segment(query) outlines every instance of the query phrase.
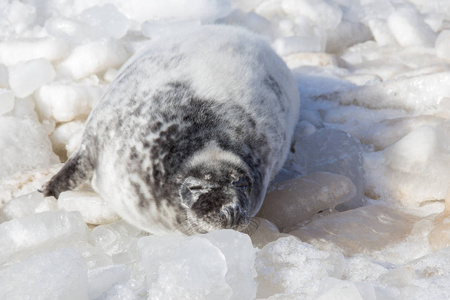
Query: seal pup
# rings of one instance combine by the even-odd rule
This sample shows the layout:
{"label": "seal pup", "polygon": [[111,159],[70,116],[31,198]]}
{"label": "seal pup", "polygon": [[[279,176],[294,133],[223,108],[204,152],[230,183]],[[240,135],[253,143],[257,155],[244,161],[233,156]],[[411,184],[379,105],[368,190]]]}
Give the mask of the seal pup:
{"label": "seal pup", "polygon": [[268,184],[285,162],[299,111],[299,97],[295,81],[286,65],[264,41],[246,30],[224,25],[205,25],[182,31],[149,43],[144,50],[133,57],[124,65],[88,118],[80,145],[61,169],[41,190],[47,196],[52,195],[56,197],[63,191],[73,189],[92,177],[92,186],[125,221],[153,234],[176,233],[187,234],[202,233],[225,228],[243,230],[261,207]]}

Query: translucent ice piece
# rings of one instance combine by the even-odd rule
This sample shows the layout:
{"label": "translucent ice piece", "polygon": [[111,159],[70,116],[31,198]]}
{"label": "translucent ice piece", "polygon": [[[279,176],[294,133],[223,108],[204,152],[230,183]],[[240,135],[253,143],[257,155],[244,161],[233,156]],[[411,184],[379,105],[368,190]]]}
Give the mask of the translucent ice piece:
{"label": "translucent ice piece", "polygon": [[253,278],[256,275],[253,268],[254,258],[254,250],[249,237],[244,234],[230,230],[222,230],[216,232],[188,237],[180,236],[151,236],[143,238],[138,242],[141,255],[141,261],[147,274],[147,286],[149,294],[149,299],[202,299],[255,299],[256,285]]}
{"label": "translucent ice piece", "polygon": [[81,216],[78,212],[58,212],[45,212],[13,220],[0,224],[0,263],[5,261],[11,255],[15,252],[31,249],[50,243],[59,243],[67,241],[87,241],[87,227]]}
{"label": "translucent ice piece", "polygon": [[[258,289],[257,298],[265,298],[277,294],[284,294],[288,295],[297,292],[301,292],[304,297],[312,299],[318,293],[321,280],[330,276],[337,278],[341,278],[345,269],[345,260],[342,254],[333,252],[326,252],[319,250],[308,244],[302,242],[298,239],[294,237],[286,237],[268,244],[258,252],[255,265],[258,273]],[[276,299],[286,299],[284,296]]]}
{"label": "translucent ice piece", "polygon": [[22,217],[32,215],[32,214],[46,211],[57,210],[57,200],[53,197],[48,197],[44,198],[42,193],[36,191],[29,194],[24,195],[10,200],[7,204],[3,206],[1,210],[1,214],[8,220]]}
{"label": "translucent ice piece", "polygon": [[314,214],[327,209],[332,209],[341,204],[353,199],[356,194],[356,188],[350,179],[341,175],[323,172],[311,173],[311,174],[286,181],[272,184],[269,189],[261,209],[257,216],[267,219],[272,222],[283,231],[311,218]]}
{"label": "translucent ice piece", "polygon": [[319,130],[308,136],[298,139],[295,144],[295,162],[306,175],[315,172],[326,172],[343,175],[349,178],[353,183],[356,188],[356,194],[348,201],[336,207],[339,211],[360,206],[363,204],[364,184],[364,177],[363,160],[361,143],[356,139],[344,131],[333,129],[325,128]]}
{"label": "translucent ice piece", "polygon": [[352,255],[358,253],[368,253],[380,250],[388,245],[400,242],[409,234],[418,218],[395,210],[383,205],[370,205],[339,213],[335,213],[315,220],[296,230],[288,233],[298,237],[302,240],[317,246],[328,249],[332,245],[340,249],[347,255]]}
{"label": "translucent ice piece", "polygon": [[0,88],[0,116],[11,111],[14,107],[14,94],[11,90]]}
{"label": "translucent ice piece", "polygon": [[61,193],[58,199],[58,205],[59,209],[67,211],[79,211],[86,223],[96,225],[111,223],[119,219],[119,218],[111,208],[106,201],[101,198],[97,193],[88,191],[67,191],[62,193]]}
{"label": "translucent ice piece", "polygon": [[5,267],[0,270],[0,299],[36,299],[40,300],[55,299],[79,300],[88,299],[88,285],[87,266],[82,256],[77,252],[71,249],[64,249],[47,253],[27,259],[15,264]]}
{"label": "translucent ice piece", "polygon": [[251,221],[250,227],[257,228],[251,230],[249,234],[252,240],[252,242],[255,247],[262,248],[267,244],[276,240],[280,238],[290,236],[286,234],[280,233],[278,229],[274,224],[267,220],[259,217],[254,217]]}

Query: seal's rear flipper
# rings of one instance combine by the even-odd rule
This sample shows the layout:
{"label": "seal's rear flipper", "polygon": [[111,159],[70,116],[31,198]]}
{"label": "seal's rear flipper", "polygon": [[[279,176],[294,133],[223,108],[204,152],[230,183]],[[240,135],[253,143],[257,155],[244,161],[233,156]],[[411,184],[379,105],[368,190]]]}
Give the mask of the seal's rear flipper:
{"label": "seal's rear flipper", "polygon": [[68,160],[60,171],[48,182],[41,187],[38,191],[44,194],[45,197],[50,196],[57,198],[61,192],[74,189],[85,181],[91,178],[94,170],[94,165],[92,162],[92,158],[84,145],[82,145]]}

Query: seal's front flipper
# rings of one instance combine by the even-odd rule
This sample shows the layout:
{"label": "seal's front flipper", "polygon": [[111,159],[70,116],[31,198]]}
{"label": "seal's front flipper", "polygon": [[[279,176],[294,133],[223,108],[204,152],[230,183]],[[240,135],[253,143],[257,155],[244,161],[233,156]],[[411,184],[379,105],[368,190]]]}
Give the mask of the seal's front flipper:
{"label": "seal's front flipper", "polygon": [[60,171],[48,182],[41,187],[38,191],[44,194],[45,197],[50,196],[57,198],[61,192],[73,189],[80,185],[87,180],[91,178],[94,170],[94,166],[90,152],[83,144],[77,150],[68,160]]}

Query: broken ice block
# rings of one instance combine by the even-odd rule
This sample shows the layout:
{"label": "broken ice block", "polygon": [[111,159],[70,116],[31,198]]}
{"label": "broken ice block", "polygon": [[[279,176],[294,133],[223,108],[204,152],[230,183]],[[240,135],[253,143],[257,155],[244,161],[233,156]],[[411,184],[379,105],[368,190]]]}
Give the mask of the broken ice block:
{"label": "broken ice block", "polygon": [[94,106],[100,99],[103,92],[103,87],[98,85],[81,84],[57,82],[53,82],[43,86],[35,93],[35,96],[37,111],[42,119],[47,119],[52,117],[59,122],[67,122],[79,117],[86,117]]}
{"label": "broken ice block", "polygon": [[182,236],[151,236],[140,239],[139,244],[141,259],[147,277],[148,299],[255,299],[256,285],[253,278],[256,275],[253,268],[254,258],[254,249],[248,236],[232,230],[222,230],[202,235],[197,235],[188,237]]}
{"label": "broken ice block", "polygon": [[41,300],[56,299],[79,300],[88,299],[88,280],[87,267],[83,258],[78,252],[71,249],[63,249],[56,251],[47,253],[24,260],[15,264],[4,267],[0,271],[0,299],[32,299]]}
{"label": "broken ice block", "polygon": [[285,0],[281,2],[281,6],[285,13],[290,15],[297,16],[304,16],[308,18],[313,21],[315,25],[325,29],[334,29],[338,26],[342,19],[342,12],[340,8],[336,5],[329,4],[329,2],[320,0]]}
{"label": "broken ice block", "polygon": [[1,212],[0,214],[4,216],[6,220],[9,220],[26,216],[32,215],[32,214],[46,211],[57,210],[57,200],[53,197],[48,197],[44,198],[42,193],[36,191],[31,193],[12,199],[6,204],[1,208]]}
{"label": "broken ice block", "polygon": [[70,47],[61,40],[50,37],[43,37],[41,38],[25,38],[13,39],[0,43],[0,63],[10,66],[22,62],[31,61],[29,60],[44,58],[50,61],[62,60],[69,53]]}
{"label": "broken ice block", "polygon": [[412,131],[424,125],[435,127],[444,122],[446,119],[430,115],[418,115],[420,116],[397,118],[384,120],[376,123],[371,123],[370,128],[368,128],[360,138],[361,142],[367,144],[373,144],[376,151],[382,150],[398,141]]}
{"label": "broken ice block", "polygon": [[412,6],[405,6],[399,8],[388,17],[388,24],[389,28],[399,44],[404,47],[417,46],[424,46],[433,47],[436,37],[436,33],[424,21],[420,13]]}
{"label": "broken ice block", "polygon": [[[258,273],[258,289],[257,298],[266,298],[278,294],[284,294],[288,295],[297,292],[302,292],[302,297],[313,299],[317,294],[319,290],[321,280],[330,276],[337,278],[341,278],[345,269],[345,260],[342,254],[334,252],[326,252],[319,250],[308,244],[304,243],[298,239],[292,236],[283,238],[268,244],[258,252],[255,266]],[[283,297],[278,299],[287,299]]]}
{"label": "broken ice block", "polygon": [[137,255],[137,240],[141,237],[146,236],[147,234],[129,224],[122,220],[120,220],[113,223],[104,225],[97,226],[90,232],[89,237],[90,241],[94,246],[99,247],[108,255],[112,258],[115,263],[127,263],[134,260]]}
{"label": "broken ice block", "polygon": [[[117,67],[124,63],[129,58],[129,54],[123,45],[112,39],[104,39],[101,40],[81,45],[75,48],[67,58],[59,64],[58,69],[62,72],[77,80],[90,75],[103,72],[112,67]],[[83,61],[82,65],[79,61]]]}
{"label": "broken ice block", "polygon": [[78,212],[67,212],[53,211],[51,212],[44,212],[8,221],[0,224],[0,263],[8,259],[14,252],[31,249],[47,244],[53,244],[71,241],[87,241],[87,227],[81,216]]}
{"label": "broken ice block", "polygon": [[0,116],[9,112],[14,109],[14,94],[11,90],[7,89],[0,88]]}
{"label": "broken ice block", "polygon": [[12,176],[6,178],[0,179],[0,206],[2,206],[10,200],[36,191],[55,174],[57,173],[62,166],[62,164],[58,164],[50,167],[40,169],[36,169],[29,171],[22,171]]}
{"label": "broken ice block", "polygon": [[382,249],[390,244],[397,243],[403,240],[411,231],[418,217],[413,216],[397,211],[392,208],[382,205],[370,205],[339,213],[335,213],[315,220],[289,233],[301,239],[318,247],[328,249],[332,245],[339,249],[346,255],[353,255],[359,253],[368,253]]}
{"label": "broken ice block", "polygon": [[103,293],[109,289],[115,284],[124,282],[128,280],[130,276],[129,268],[125,265],[115,265],[95,269],[89,271],[89,299],[97,299]]}
{"label": "broken ice block", "polygon": [[390,192],[392,196],[405,206],[416,207],[427,201],[438,200],[443,200],[446,196],[448,185],[450,181],[450,154],[441,147],[440,148],[439,140],[445,143],[446,137],[438,134],[436,130],[429,126],[423,126],[416,129],[388,148],[384,152],[385,159],[387,168],[386,171],[387,180],[386,187]]}
{"label": "broken ice block", "polygon": [[450,61],[450,30],[443,30],[439,35],[436,40],[435,46],[436,48],[437,56],[444,59],[448,61]]}
{"label": "broken ice block", "polygon": [[322,280],[319,295],[314,299],[321,300],[333,300],[337,299],[356,300],[376,300],[377,298],[374,288],[370,284],[366,283],[354,283],[350,281],[336,279],[336,278],[329,277]]}
{"label": "broken ice block", "polygon": [[343,175],[349,178],[353,183],[356,188],[356,194],[348,201],[336,207],[336,209],[341,210],[358,207],[363,204],[364,184],[364,177],[363,160],[361,143],[356,139],[344,131],[333,129],[325,128],[316,131],[312,134],[297,140],[294,146],[295,150],[295,162],[303,173],[308,174],[315,172],[326,172]]}
{"label": "broken ice block", "polygon": [[408,111],[425,112],[435,110],[443,97],[447,97],[450,93],[450,72],[439,72],[437,73],[429,74],[411,77],[405,77],[395,80],[387,82],[382,82],[372,85],[353,88],[349,90],[336,92],[319,96],[316,98],[338,102],[345,105],[359,105],[373,109],[391,108],[398,109],[403,109]]}
{"label": "broken ice block", "polygon": [[58,205],[59,209],[67,211],[79,211],[86,223],[96,225],[111,223],[119,219],[119,218],[105,200],[102,199],[97,193],[88,191],[83,191],[68,191],[61,193],[58,199]]}
{"label": "broken ice block", "polygon": [[254,246],[260,248],[264,247],[267,244],[276,240],[280,238],[290,236],[287,234],[280,233],[278,229],[274,224],[267,220],[259,217],[253,217],[249,226],[250,230],[249,234],[251,239]]}
{"label": "broken ice block", "polygon": [[130,21],[120,12],[117,9],[114,5],[110,4],[106,4],[102,6],[94,6],[90,7],[82,12],[79,18],[84,22],[90,26],[89,30],[94,32],[93,36],[97,38],[107,38],[111,37],[117,39],[122,38],[127,32],[130,26]]}
{"label": "broken ice block", "polygon": [[40,167],[45,167],[59,162],[57,156],[53,153],[51,144],[45,127],[40,123],[31,119],[22,119],[11,117],[0,117],[0,178],[8,176],[20,171],[28,170]]}
{"label": "broken ice block", "polygon": [[428,239],[431,248],[435,251],[444,248],[450,247],[450,188],[449,186],[445,200],[445,210],[441,213],[437,215],[433,221],[434,225],[433,228],[429,234]]}
{"label": "broken ice block", "polygon": [[354,198],[356,192],[356,188],[350,179],[341,175],[323,172],[317,172],[301,177],[296,178],[286,181],[272,184],[269,189],[261,209],[258,214],[259,217],[267,219],[272,222],[283,231],[294,226],[303,221],[309,220],[314,215],[323,210],[335,208],[339,204],[344,203]]}
{"label": "broken ice block", "polygon": [[68,123],[64,123],[57,127],[53,132],[50,137],[50,139],[52,142],[54,152],[59,156],[62,161],[66,161],[70,155],[76,148],[80,144],[83,130],[84,128],[84,121],[76,120]]}
{"label": "broken ice block", "polygon": [[45,84],[51,82],[54,78],[56,73],[51,63],[45,59],[41,58],[22,63],[9,67],[9,84],[14,93],[16,97],[23,98],[32,94],[36,89]]}

